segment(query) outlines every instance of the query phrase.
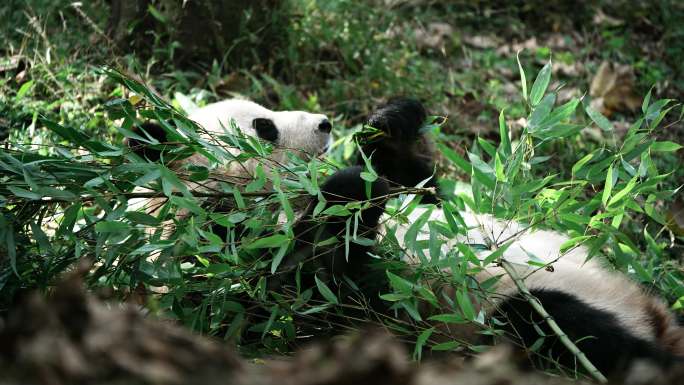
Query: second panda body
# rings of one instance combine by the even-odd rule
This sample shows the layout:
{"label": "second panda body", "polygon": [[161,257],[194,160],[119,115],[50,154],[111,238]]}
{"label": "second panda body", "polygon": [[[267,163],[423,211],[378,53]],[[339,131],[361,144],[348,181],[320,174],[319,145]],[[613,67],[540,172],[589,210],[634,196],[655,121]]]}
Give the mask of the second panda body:
{"label": "second panda body", "polygon": [[[458,213],[467,226],[466,234],[449,240],[441,247],[444,253],[457,249],[458,243],[473,247],[475,254],[481,262],[495,251],[494,245],[502,245],[510,242],[500,259],[509,263],[516,275],[523,279],[529,290],[537,289],[567,292],[590,305],[619,314],[620,322],[640,337],[651,339],[654,335],[650,327],[650,316],[644,313],[642,290],[621,274],[609,270],[598,257],[588,259],[589,251],[583,246],[575,247],[565,252],[561,251],[563,246],[570,238],[557,232],[545,230],[530,230],[528,225],[513,221],[504,221],[485,214],[477,214],[470,211],[463,211]],[[500,277],[494,290],[494,301],[499,302],[515,293],[518,289],[509,275],[498,262],[499,258],[483,267],[476,279],[483,282],[491,278]],[[434,208],[428,221],[446,223],[442,209]],[[399,225],[396,229],[396,235],[402,249],[408,250],[402,241],[406,235],[407,226]],[[419,206],[408,217],[409,223],[414,223],[427,209]],[[423,228],[418,232],[417,240],[429,241],[429,229]],[[410,253],[407,257],[409,263],[419,263],[419,259]]]}
{"label": "second panda body", "polygon": [[[498,317],[510,339],[526,348],[536,345],[536,362],[547,361],[539,365],[556,364],[570,370],[579,369],[576,357],[562,345],[543,317],[520,292],[512,276],[521,280],[534,298],[539,302],[567,335],[600,371],[610,374],[626,369],[637,360],[644,360],[657,366],[667,367],[684,357],[684,332],[664,303],[618,272],[612,271],[598,256],[588,260],[589,250],[581,246],[562,251],[570,238],[557,232],[546,230],[531,230],[529,226],[518,222],[501,220],[485,214],[477,214],[466,210],[458,213],[467,227],[465,234],[448,240],[441,248],[446,253],[457,248],[458,243],[481,248],[474,253],[482,263],[495,249],[482,250],[482,246],[508,244],[501,257],[484,265],[475,277],[478,282],[497,281],[481,296],[487,298],[477,306],[488,317]],[[443,210],[419,207],[409,215],[408,222],[413,223],[428,210],[432,210],[429,221],[446,223]],[[402,242],[409,227],[397,224],[395,234],[403,250],[407,249]],[[417,241],[426,241],[430,238],[427,226],[418,232]],[[409,252],[407,256],[409,264],[419,263],[418,258]],[[464,334],[452,325],[450,329],[461,339]],[[500,264],[503,260],[510,268],[508,273]],[[471,335],[470,341],[475,342],[479,338]]]}

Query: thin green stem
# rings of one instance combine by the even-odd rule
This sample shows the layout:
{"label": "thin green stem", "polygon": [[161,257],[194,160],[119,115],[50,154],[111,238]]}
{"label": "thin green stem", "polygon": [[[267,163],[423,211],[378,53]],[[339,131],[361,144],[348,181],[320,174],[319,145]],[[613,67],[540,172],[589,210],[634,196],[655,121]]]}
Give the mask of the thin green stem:
{"label": "thin green stem", "polygon": [[529,290],[510,262],[502,259],[502,267],[514,282],[519,291],[522,295],[539,315],[543,318],[555,334],[561,341],[566,348],[574,355],[585,370],[595,379],[601,383],[606,383],[607,379],[591,362],[586,356],[570,339],[544,308],[541,303]]}

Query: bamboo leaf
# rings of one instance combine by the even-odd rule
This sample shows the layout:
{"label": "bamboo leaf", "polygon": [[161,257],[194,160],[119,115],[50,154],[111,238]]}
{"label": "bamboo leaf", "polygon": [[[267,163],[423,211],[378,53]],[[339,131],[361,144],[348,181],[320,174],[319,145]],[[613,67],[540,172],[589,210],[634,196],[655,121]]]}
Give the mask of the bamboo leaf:
{"label": "bamboo leaf", "polygon": [[278,250],[276,254],[273,258],[271,264],[271,274],[275,274],[276,271],[283,259],[287,252],[289,248],[289,243],[283,243]]}
{"label": "bamboo leaf", "polygon": [[573,175],[577,174],[588,162],[592,160],[596,153],[596,151],[592,151],[592,152],[586,155],[574,164],[571,170]]}
{"label": "bamboo leaf", "polygon": [[30,80],[21,85],[15,96],[15,101],[17,101],[21,99],[30,91],[33,86],[34,82],[34,80]]}
{"label": "bamboo leaf", "polygon": [[314,275],[316,285],[318,289],[318,290],[325,299],[329,302],[333,304],[338,305],[339,303],[338,299],[328,286],[315,275],[315,277]]}
{"label": "bamboo leaf", "polygon": [[441,343],[432,346],[431,350],[434,351],[449,351],[454,350],[460,347],[461,343],[457,341],[449,341]]}
{"label": "bamboo leaf", "polygon": [[642,113],[646,114],[648,109],[653,88],[653,85],[649,90],[643,101],[642,106]]}
{"label": "bamboo leaf", "polygon": [[658,141],[652,143],[651,147],[650,147],[652,151],[661,152],[672,152],[677,151],[683,147],[679,144],[671,141]]}
{"label": "bamboo leaf", "polygon": [[475,319],[475,310],[469,297],[465,289],[461,289],[456,292],[456,297],[457,303],[463,315],[466,319],[471,321]]}
{"label": "bamboo leaf", "polygon": [[575,237],[573,238],[568,240],[561,244],[561,245],[559,250],[561,254],[563,254],[569,250],[582,243],[586,240],[594,237],[590,235],[584,235],[582,236]]}
{"label": "bamboo leaf", "polygon": [[502,109],[499,116],[499,125],[500,143],[500,147],[504,156],[509,157],[512,153],[512,148],[510,138],[510,133],[505,120],[504,114],[504,110]]}
{"label": "bamboo leaf", "polygon": [[518,51],[516,55],[516,58],[519,70],[520,75],[521,85],[523,100],[527,102],[528,101],[527,84],[525,73],[520,61],[520,52],[522,51]]}
{"label": "bamboo leaf", "polygon": [[387,270],[386,274],[390,282],[391,287],[397,292],[405,294],[413,292],[414,284],[407,280]]}
{"label": "bamboo leaf", "polygon": [[283,234],[276,234],[266,237],[260,238],[249,244],[244,247],[250,249],[275,248],[282,245],[285,243],[289,242],[289,238]]}
{"label": "bamboo leaf", "polygon": [[502,182],[506,182],[507,180],[504,170],[503,162],[502,162],[498,152],[495,155],[495,169],[496,177],[497,181]]}
{"label": "bamboo leaf", "polygon": [[42,199],[42,195],[36,193],[16,186],[7,186],[7,189],[11,192],[18,197],[25,198],[31,200],[38,200]]}
{"label": "bamboo leaf", "polygon": [[589,104],[585,104],[585,111],[587,114],[596,125],[604,131],[613,131],[614,128],[611,122],[603,115],[599,112],[593,109]]}
{"label": "bamboo leaf", "polygon": [[635,176],[630,180],[624,188],[613,196],[610,200],[608,204],[608,207],[613,206],[617,203],[618,203],[622,200],[633,190],[636,185],[638,176]]}
{"label": "bamboo leaf", "polygon": [[[607,172],[606,177],[604,188],[602,196],[602,203],[605,207],[609,199],[612,191],[612,189],[615,183],[617,178],[614,178],[613,177],[613,164],[611,164]],[[617,177],[617,173],[616,176]]]}
{"label": "bamboo leaf", "polygon": [[417,337],[416,344],[413,355],[413,359],[420,362],[422,355],[422,351],[423,347],[429,338],[432,334],[435,328],[430,328],[425,330]]}
{"label": "bamboo leaf", "polygon": [[537,76],[530,92],[530,102],[532,106],[536,106],[541,100],[544,94],[548,87],[550,80],[551,73],[551,69],[552,65],[550,59],[549,62],[542,68]]}

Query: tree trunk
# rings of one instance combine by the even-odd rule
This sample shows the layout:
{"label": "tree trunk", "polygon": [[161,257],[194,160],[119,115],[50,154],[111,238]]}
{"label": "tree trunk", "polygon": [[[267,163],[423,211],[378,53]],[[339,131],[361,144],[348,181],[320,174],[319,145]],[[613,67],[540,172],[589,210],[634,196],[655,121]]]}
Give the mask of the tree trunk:
{"label": "tree trunk", "polygon": [[167,55],[157,55],[158,59],[172,59],[174,65],[184,67],[199,65],[207,67],[215,60],[239,68],[266,63],[274,57],[271,53],[287,44],[287,25],[288,15],[285,0],[168,0],[164,1],[146,0],[111,0],[111,11],[109,20],[108,33],[117,46],[125,52],[134,52],[142,58],[150,57],[154,50],[166,50]]}

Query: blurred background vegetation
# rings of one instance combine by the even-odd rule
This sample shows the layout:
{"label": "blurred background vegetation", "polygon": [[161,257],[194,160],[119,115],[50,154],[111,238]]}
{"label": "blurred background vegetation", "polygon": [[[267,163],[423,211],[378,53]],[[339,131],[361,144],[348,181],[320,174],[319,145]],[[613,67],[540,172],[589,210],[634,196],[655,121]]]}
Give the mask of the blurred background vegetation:
{"label": "blurred background vegetation", "polygon": [[[3,134],[22,135],[36,111],[75,122],[99,137],[113,134],[99,118],[114,86],[97,73],[97,66],[114,65],[141,79],[172,101],[200,104],[240,94],[275,108],[305,108],[323,110],[348,126],[360,122],[374,104],[392,95],[414,95],[429,105],[433,113],[450,117],[449,132],[455,135],[488,135],[500,110],[506,106],[512,116],[521,115],[516,54],[521,49],[521,61],[526,68],[540,67],[552,56],[555,87],[562,86],[561,100],[590,91],[590,98],[600,98],[601,111],[617,122],[634,115],[638,102],[652,85],[656,96],[679,99],[684,89],[683,4],[673,0],[641,1],[431,1],[427,0],[321,1],[290,0],[228,1],[196,1],[182,2],[98,0],[85,2],[27,0],[6,0],[0,8],[0,36],[5,42],[0,63]],[[30,133],[41,134],[34,126]],[[602,62],[609,66],[600,72]]]}
{"label": "blurred background vegetation", "polygon": [[[184,112],[220,99],[243,96],[274,109],[302,109],[324,112],[334,119],[337,134],[360,126],[369,111],[392,95],[409,95],[423,100],[432,114],[449,117],[439,134],[442,141],[461,155],[478,138],[498,140],[498,116],[503,109],[511,131],[520,131],[530,111],[521,98],[517,54],[530,79],[552,58],[551,90],[558,91],[558,105],[578,96],[609,118],[616,130],[607,132],[592,125],[587,117],[577,117],[587,124],[580,134],[563,141],[545,144],[542,153],[554,155],[544,166],[568,180],[579,155],[615,143],[641,114],[642,99],[651,89],[652,99],[682,99],[684,92],[684,3],[677,0],[511,1],[353,0],[215,0],[211,1],[99,0],[79,2],[43,0],[4,0],[0,6],[0,104],[0,137],[8,150],[29,150],[45,155],[58,151],[65,141],[43,125],[43,119],[73,127],[93,139],[118,144],[124,138],[107,112],[112,100],[131,97],[130,91],[101,70],[106,66],[140,81]],[[681,194],[672,201],[657,202],[669,220],[668,231],[658,232],[659,251],[666,250],[666,257],[658,260],[664,271],[681,271],[684,227],[684,206]],[[674,110],[656,133],[658,140],[684,142],[681,108]],[[663,170],[674,170],[667,187],[676,188],[684,181],[681,151],[664,153],[657,161]],[[649,283],[659,289],[674,307],[680,307],[684,292],[678,276]],[[0,287],[16,285],[16,289],[28,287],[11,281],[12,270],[4,268]],[[452,163],[441,161],[442,172],[455,178],[464,177]],[[644,227],[637,222],[624,225],[638,235]],[[13,300],[4,298],[1,313]],[[42,284],[52,282],[49,271]],[[206,331],[189,320],[189,326]]]}

